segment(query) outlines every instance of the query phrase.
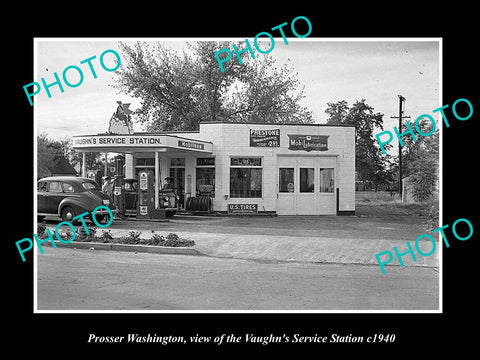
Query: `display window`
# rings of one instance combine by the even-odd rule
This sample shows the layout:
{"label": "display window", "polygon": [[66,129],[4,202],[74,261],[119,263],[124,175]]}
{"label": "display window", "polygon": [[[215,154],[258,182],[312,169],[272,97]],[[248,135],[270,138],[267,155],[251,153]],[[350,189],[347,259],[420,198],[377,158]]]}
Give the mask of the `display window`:
{"label": "display window", "polygon": [[257,158],[231,157],[230,178],[230,198],[262,198],[262,180],[263,170],[261,166],[262,164],[262,158]]}
{"label": "display window", "polygon": [[207,195],[215,198],[215,158],[196,158],[196,195],[198,196]]}

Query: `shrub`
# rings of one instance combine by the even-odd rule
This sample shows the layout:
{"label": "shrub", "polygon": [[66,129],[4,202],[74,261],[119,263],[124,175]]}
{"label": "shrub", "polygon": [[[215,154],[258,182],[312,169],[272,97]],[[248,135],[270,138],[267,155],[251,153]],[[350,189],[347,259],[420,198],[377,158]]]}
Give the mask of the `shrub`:
{"label": "shrub", "polygon": [[46,225],[43,223],[38,223],[37,226],[37,231],[36,233],[39,239],[43,239],[46,231]]}
{"label": "shrub", "polygon": [[174,233],[170,233],[166,236],[166,240],[174,241],[178,241],[180,239],[178,235]]}
{"label": "shrub", "polygon": [[174,233],[170,233],[165,238],[163,235],[155,234],[149,239],[142,239],[140,243],[147,245],[163,246],[174,247],[183,247],[194,246],[195,244],[193,240],[182,239],[178,235]]}
{"label": "shrub", "polygon": [[117,242],[125,244],[139,244],[141,239],[140,238],[141,232],[139,231],[132,231],[134,230],[130,231],[128,235],[117,238]]}
{"label": "shrub", "polygon": [[443,224],[439,224],[439,202],[438,198],[434,196],[434,197],[426,202],[424,210],[425,215],[426,219],[426,224],[427,228],[432,229],[432,230],[437,228]]}
{"label": "shrub", "polygon": [[81,226],[76,228],[76,236],[74,240],[80,242],[91,242],[96,240],[96,236],[95,236],[97,228],[92,226],[87,226],[88,231],[88,235],[87,232],[83,226]]}
{"label": "shrub", "polygon": [[179,238],[177,234],[171,233],[166,236],[166,239],[163,245],[163,246],[176,247],[183,247],[194,246],[195,244],[193,240],[190,240]]}
{"label": "shrub", "polygon": [[111,231],[110,229],[108,230],[102,230],[102,235],[96,237],[96,241],[102,242],[103,243],[107,243],[112,242],[113,238],[112,234],[111,236]]}
{"label": "shrub", "polygon": [[[412,184],[412,189],[413,197],[416,201],[421,202],[425,202],[432,198],[434,191],[436,179],[436,167],[431,164],[422,162],[418,164],[416,170],[410,177]],[[417,164],[417,162],[414,163]]]}
{"label": "shrub", "polygon": [[[149,239],[140,239],[141,231],[130,231],[127,235],[116,238],[112,237],[111,230],[102,230],[102,235],[96,235],[97,228],[93,227],[88,227],[89,234],[88,235],[83,227],[76,227],[76,232],[75,241],[84,242],[120,243],[123,244],[137,244],[174,247],[185,247],[194,246],[195,244],[194,240],[183,239],[174,233],[169,233],[165,238],[163,235],[155,234]],[[37,229],[37,235],[39,239],[45,236],[46,227],[45,224],[38,224]],[[64,232],[58,234],[63,240],[67,241],[71,239],[73,235],[72,231],[68,229]]]}
{"label": "shrub", "polygon": [[[70,230],[67,230],[63,233],[58,233],[58,236],[62,239],[66,241],[70,241],[71,240],[73,241],[78,239],[78,236],[76,235],[75,239],[72,240],[73,234],[74,233]],[[52,234],[54,233],[52,230]]]}
{"label": "shrub", "polygon": [[142,239],[141,242],[142,244],[149,245],[154,245],[161,246],[164,244],[165,240],[165,238],[161,235],[155,234],[149,239]]}

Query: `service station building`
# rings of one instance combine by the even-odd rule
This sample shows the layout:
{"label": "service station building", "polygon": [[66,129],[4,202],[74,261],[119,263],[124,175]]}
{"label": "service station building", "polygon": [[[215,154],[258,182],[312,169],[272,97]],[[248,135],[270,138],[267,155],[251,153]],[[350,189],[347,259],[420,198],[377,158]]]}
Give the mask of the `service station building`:
{"label": "service station building", "polygon": [[172,178],[180,198],[181,206],[188,211],[189,198],[209,197],[212,211],[223,213],[270,213],[280,215],[335,215],[355,213],[355,128],[351,126],[338,126],[313,124],[233,123],[229,122],[201,122],[197,132],[176,132],[84,135],[73,137],[73,146],[76,151],[83,152],[82,176],[87,177],[86,152],[121,153],[125,155],[125,165],[122,171],[125,178],[136,178],[141,171],[149,170],[153,177],[151,184],[154,195],[154,208],[159,208],[159,192],[166,177]]}

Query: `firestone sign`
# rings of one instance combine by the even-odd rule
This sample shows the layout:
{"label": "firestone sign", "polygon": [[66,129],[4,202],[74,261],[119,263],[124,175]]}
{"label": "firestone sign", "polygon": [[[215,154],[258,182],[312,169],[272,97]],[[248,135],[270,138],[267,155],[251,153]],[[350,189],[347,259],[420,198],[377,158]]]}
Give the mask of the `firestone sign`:
{"label": "firestone sign", "polygon": [[271,130],[263,129],[250,129],[250,147],[280,147],[280,129],[269,129]]}
{"label": "firestone sign", "polygon": [[311,151],[324,151],[328,150],[328,135],[288,135],[289,139],[289,145],[288,150],[303,150],[308,152]]}

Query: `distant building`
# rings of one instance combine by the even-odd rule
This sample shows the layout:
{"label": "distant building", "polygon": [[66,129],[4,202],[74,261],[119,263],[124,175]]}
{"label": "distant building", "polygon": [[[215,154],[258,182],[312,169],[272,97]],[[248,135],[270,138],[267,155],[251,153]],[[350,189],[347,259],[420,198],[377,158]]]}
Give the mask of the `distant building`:
{"label": "distant building", "polygon": [[47,167],[49,168],[50,174],[49,176],[77,176],[78,173],[65,157],[61,156],[56,156],[52,165]]}

